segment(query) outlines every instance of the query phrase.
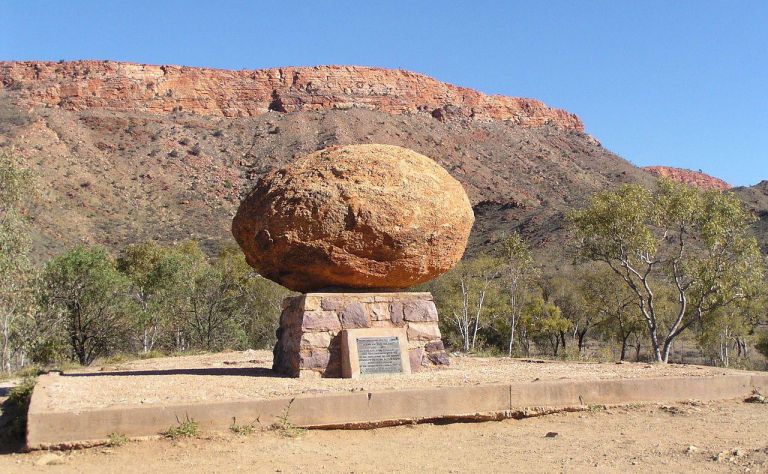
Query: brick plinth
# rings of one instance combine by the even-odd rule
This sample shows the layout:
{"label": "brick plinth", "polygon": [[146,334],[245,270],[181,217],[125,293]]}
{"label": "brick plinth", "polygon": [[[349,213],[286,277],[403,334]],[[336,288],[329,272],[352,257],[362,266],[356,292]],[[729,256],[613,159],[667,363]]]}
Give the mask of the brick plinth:
{"label": "brick plinth", "polygon": [[386,293],[310,293],[284,299],[274,352],[273,370],[292,377],[304,376],[341,377],[341,364],[340,333],[342,329],[377,328],[403,328],[407,331],[409,356],[412,373],[427,365],[449,365],[449,360],[441,340],[436,307],[430,293],[402,292]]}

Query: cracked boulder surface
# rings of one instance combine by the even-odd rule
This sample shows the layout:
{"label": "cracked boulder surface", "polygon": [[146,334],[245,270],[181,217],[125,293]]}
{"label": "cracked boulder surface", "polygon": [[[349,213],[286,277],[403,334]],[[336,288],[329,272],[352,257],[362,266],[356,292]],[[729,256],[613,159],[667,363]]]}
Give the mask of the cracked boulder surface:
{"label": "cracked boulder surface", "polygon": [[373,144],[331,147],[308,155],[262,178],[242,203],[233,221],[232,233],[245,253],[248,263],[262,275],[294,291],[306,292],[329,288],[396,290],[410,287],[433,279],[452,268],[463,256],[474,219],[470,202],[461,184],[430,158],[403,147]]}

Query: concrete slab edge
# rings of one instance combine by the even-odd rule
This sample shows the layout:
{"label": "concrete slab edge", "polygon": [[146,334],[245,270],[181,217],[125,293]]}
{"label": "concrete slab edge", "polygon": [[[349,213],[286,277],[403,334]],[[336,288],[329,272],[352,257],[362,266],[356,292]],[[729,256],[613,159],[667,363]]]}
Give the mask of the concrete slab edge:
{"label": "concrete slab edge", "polygon": [[584,381],[555,381],[391,391],[375,391],[302,396],[268,400],[244,400],[159,406],[133,406],[65,412],[48,411],[45,390],[46,376],[42,377],[33,394],[28,415],[27,449],[75,448],[104,443],[112,432],[134,438],[155,436],[187,418],[196,420],[203,431],[226,431],[233,424],[254,424],[267,427],[286,419],[292,426],[307,428],[365,428],[441,420],[488,420],[523,417],[527,412],[535,414],[555,408],[575,409],[596,405],[695,400],[722,400],[748,396],[756,389],[768,394],[768,375],[748,373],[707,377],[674,377]]}

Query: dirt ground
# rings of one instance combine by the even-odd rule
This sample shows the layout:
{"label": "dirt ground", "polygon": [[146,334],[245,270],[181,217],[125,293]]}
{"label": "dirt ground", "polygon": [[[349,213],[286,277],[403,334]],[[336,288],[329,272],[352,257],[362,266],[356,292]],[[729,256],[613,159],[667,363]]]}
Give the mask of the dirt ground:
{"label": "dirt ground", "polygon": [[749,404],[742,401],[636,405],[497,422],[402,426],[364,431],[316,430],[287,434],[281,431],[261,430],[249,435],[203,433],[198,437],[179,440],[160,439],[129,442],[120,447],[101,447],[69,452],[38,452],[0,456],[0,472],[148,473],[237,472],[480,472],[768,472],[768,404]]}
{"label": "dirt ground", "polygon": [[414,374],[370,377],[363,379],[299,379],[275,376],[271,371],[272,353],[267,351],[235,352],[131,361],[65,373],[46,384],[48,409],[52,411],[67,411],[115,406],[202,402],[212,400],[262,399],[301,395],[364,390],[373,391],[523,382],[542,380],[589,380],[684,376],[692,377],[745,372],[714,367],[636,363],[587,363],[551,361],[535,361],[504,358],[452,357],[450,367],[424,370]]}

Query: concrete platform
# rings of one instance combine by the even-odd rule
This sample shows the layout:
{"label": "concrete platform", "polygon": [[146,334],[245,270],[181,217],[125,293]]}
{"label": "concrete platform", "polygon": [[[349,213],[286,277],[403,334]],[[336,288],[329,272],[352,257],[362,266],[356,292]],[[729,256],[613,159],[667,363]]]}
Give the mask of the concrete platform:
{"label": "concrete platform", "polygon": [[27,446],[31,449],[68,448],[103,443],[112,432],[134,437],[155,436],[188,417],[198,421],[202,430],[227,430],[234,420],[239,424],[255,422],[266,427],[286,416],[293,426],[311,428],[365,428],[415,422],[468,419],[480,420],[519,417],[559,408],[580,407],[596,404],[620,404],[644,402],[669,402],[693,399],[704,401],[747,397],[755,388],[768,393],[768,374],[732,371],[722,375],[576,381],[564,380],[486,384],[398,390],[368,390],[245,400],[226,400],[186,403],[156,403],[144,406],[134,404],[122,406],[98,407],[84,407],[72,410],[52,410],[51,388],[61,376],[52,374],[41,377],[33,394],[28,416]]}

